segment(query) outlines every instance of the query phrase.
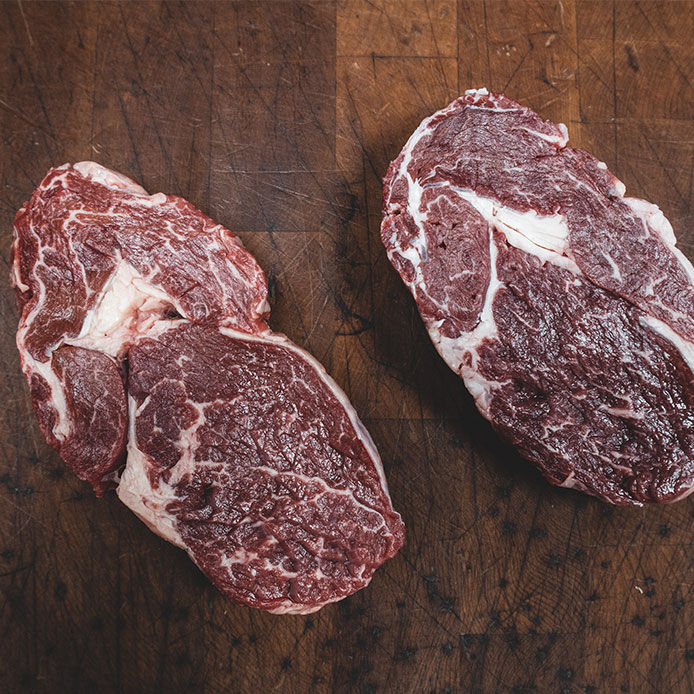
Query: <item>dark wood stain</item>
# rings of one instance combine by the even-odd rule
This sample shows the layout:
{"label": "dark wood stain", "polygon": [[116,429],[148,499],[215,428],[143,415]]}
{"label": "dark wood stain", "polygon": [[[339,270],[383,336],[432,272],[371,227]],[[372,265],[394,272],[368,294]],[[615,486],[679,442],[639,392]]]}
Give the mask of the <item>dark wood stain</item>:
{"label": "dark wood stain", "polygon": [[[502,90],[569,128],[572,144],[593,150],[626,183],[628,193],[655,201],[672,221],[684,252],[694,257],[694,86],[693,3],[644,1],[358,0],[199,2],[32,3],[0,2],[0,201],[2,408],[0,419],[0,678],[2,691],[98,692],[691,692],[694,688],[694,499],[658,509],[615,509],[549,485],[490,431],[458,380],[435,353],[409,296],[386,259],[378,237],[382,174],[420,120],[471,86]],[[315,354],[349,394],[382,453],[395,506],[403,513],[409,537],[402,553],[378,572],[369,588],[310,617],[276,617],[233,605],[218,594],[183,553],[153,535],[112,496],[99,501],[60,464],[37,430],[14,344],[16,314],[7,275],[13,215],[51,165],[91,158],[132,176],[149,190],[180,194],[240,235],[272,279],[272,325]]]}

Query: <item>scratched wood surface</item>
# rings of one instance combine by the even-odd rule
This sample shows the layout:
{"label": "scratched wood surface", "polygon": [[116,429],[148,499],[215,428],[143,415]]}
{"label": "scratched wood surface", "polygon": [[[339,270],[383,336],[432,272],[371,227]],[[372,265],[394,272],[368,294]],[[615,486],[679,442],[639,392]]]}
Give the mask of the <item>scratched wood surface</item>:
{"label": "scratched wood surface", "polygon": [[[503,92],[568,125],[573,144],[593,150],[626,184],[629,193],[657,202],[672,222],[685,252],[694,257],[694,6],[693,2],[402,0],[282,1],[211,3],[31,3],[0,3],[0,237],[2,254],[0,472],[0,689],[10,692],[502,692],[692,692],[694,688],[694,498],[665,508],[615,509],[570,491],[552,488],[489,430],[458,380],[434,352],[410,298],[388,263],[379,241],[381,175],[419,121],[469,87],[486,86]],[[407,545],[361,593],[308,617],[276,617],[234,605],[218,595],[182,552],[150,533],[114,496],[98,501],[43,442],[33,416],[14,345],[16,315],[6,275],[13,215],[50,166],[91,158],[131,176],[150,190],[180,194],[239,234],[267,272],[272,294],[272,325],[315,354],[348,393],[382,453],[394,503],[408,525]]]}

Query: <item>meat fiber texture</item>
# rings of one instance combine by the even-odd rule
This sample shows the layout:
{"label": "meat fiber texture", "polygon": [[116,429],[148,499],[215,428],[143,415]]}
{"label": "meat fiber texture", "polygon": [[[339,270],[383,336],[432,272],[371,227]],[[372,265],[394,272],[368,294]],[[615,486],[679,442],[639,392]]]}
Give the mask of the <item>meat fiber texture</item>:
{"label": "meat fiber texture", "polygon": [[149,194],[131,180],[90,161],[51,169],[15,219],[11,274],[20,314],[17,343],[38,421],[46,438],[78,476],[92,484],[98,497],[112,489],[153,531],[184,549],[220,590],[235,601],[277,613],[309,613],[367,586],[375,570],[404,544],[404,527],[390,500],[380,458],[371,439],[342,391],[314,358],[268,327],[267,283],[260,267],[235,236],[179,197]]}
{"label": "meat fiber texture", "polygon": [[624,196],[625,186],[592,154],[567,147],[567,127],[542,120],[535,112],[505,97],[482,89],[470,91],[422,122],[389,168],[385,180],[381,234],[389,259],[414,297],[432,340],[446,363],[462,377],[481,414],[553,484],[572,487],[618,505],[677,501],[694,490],[694,268],[679,250],[670,224],[655,204]]}

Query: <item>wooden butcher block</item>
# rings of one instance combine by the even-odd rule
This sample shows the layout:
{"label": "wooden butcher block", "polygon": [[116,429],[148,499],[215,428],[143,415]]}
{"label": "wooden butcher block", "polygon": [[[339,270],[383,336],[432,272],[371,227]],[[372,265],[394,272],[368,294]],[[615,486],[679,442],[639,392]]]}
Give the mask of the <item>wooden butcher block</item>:
{"label": "wooden butcher block", "polygon": [[[472,86],[500,91],[569,128],[571,143],[591,150],[626,184],[628,193],[657,203],[671,221],[684,252],[694,258],[694,2],[388,0],[192,2],[24,2],[0,2],[0,197],[2,269],[0,517],[0,691],[17,692],[694,692],[694,497],[671,506],[618,509],[569,490],[553,488],[498,438],[476,411],[462,383],[435,353],[411,298],[388,262],[379,238],[382,175],[420,120]],[[154,535],[112,494],[100,500],[69,472],[38,431],[15,346],[16,312],[7,276],[13,216],[51,165],[93,159],[128,175],[149,190],[181,195],[239,235],[268,274],[274,327],[314,354],[346,391],[381,451],[395,508],[402,513],[408,532],[405,548],[378,571],[367,589],[309,616],[275,616],[233,604],[217,592],[182,552]]]}

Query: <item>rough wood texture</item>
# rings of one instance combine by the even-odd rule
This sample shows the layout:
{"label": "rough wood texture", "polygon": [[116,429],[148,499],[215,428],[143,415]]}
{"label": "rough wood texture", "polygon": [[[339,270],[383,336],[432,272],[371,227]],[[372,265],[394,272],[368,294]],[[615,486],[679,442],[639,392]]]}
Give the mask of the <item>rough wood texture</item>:
{"label": "rough wood texture", "polygon": [[[568,125],[573,144],[592,149],[626,183],[628,191],[658,203],[675,226],[685,253],[694,256],[694,6],[692,2],[407,0],[281,1],[217,3],[25,3],[0,3],[0,135],[2,291],[0,346],[3,357],[0,482],[0,687],[5,691],[74,692],[446,691],[689,692],[694,690],[694,499],[665,508],[615,509],[571,492],[552,488],[494,436],[429,342],[411,299],[390,267],[379,241],[381,176],[419,120],[473,85],[497,89]],[[183,553],[154,536],[112,496],[98,502],[44,443],[34,420],[14,345],[16,316],[6,270],[13,214],[51,165],[91,158],[130,175],[151,191],[179,193],[240,235],[269,275],[275,327],[315,354],[348,392],[383,454],[395,507],[402,511],[410,534],[404,551],[380,570],[368,589],[311,617],[274,617],[230,604],[211,587]]]}

